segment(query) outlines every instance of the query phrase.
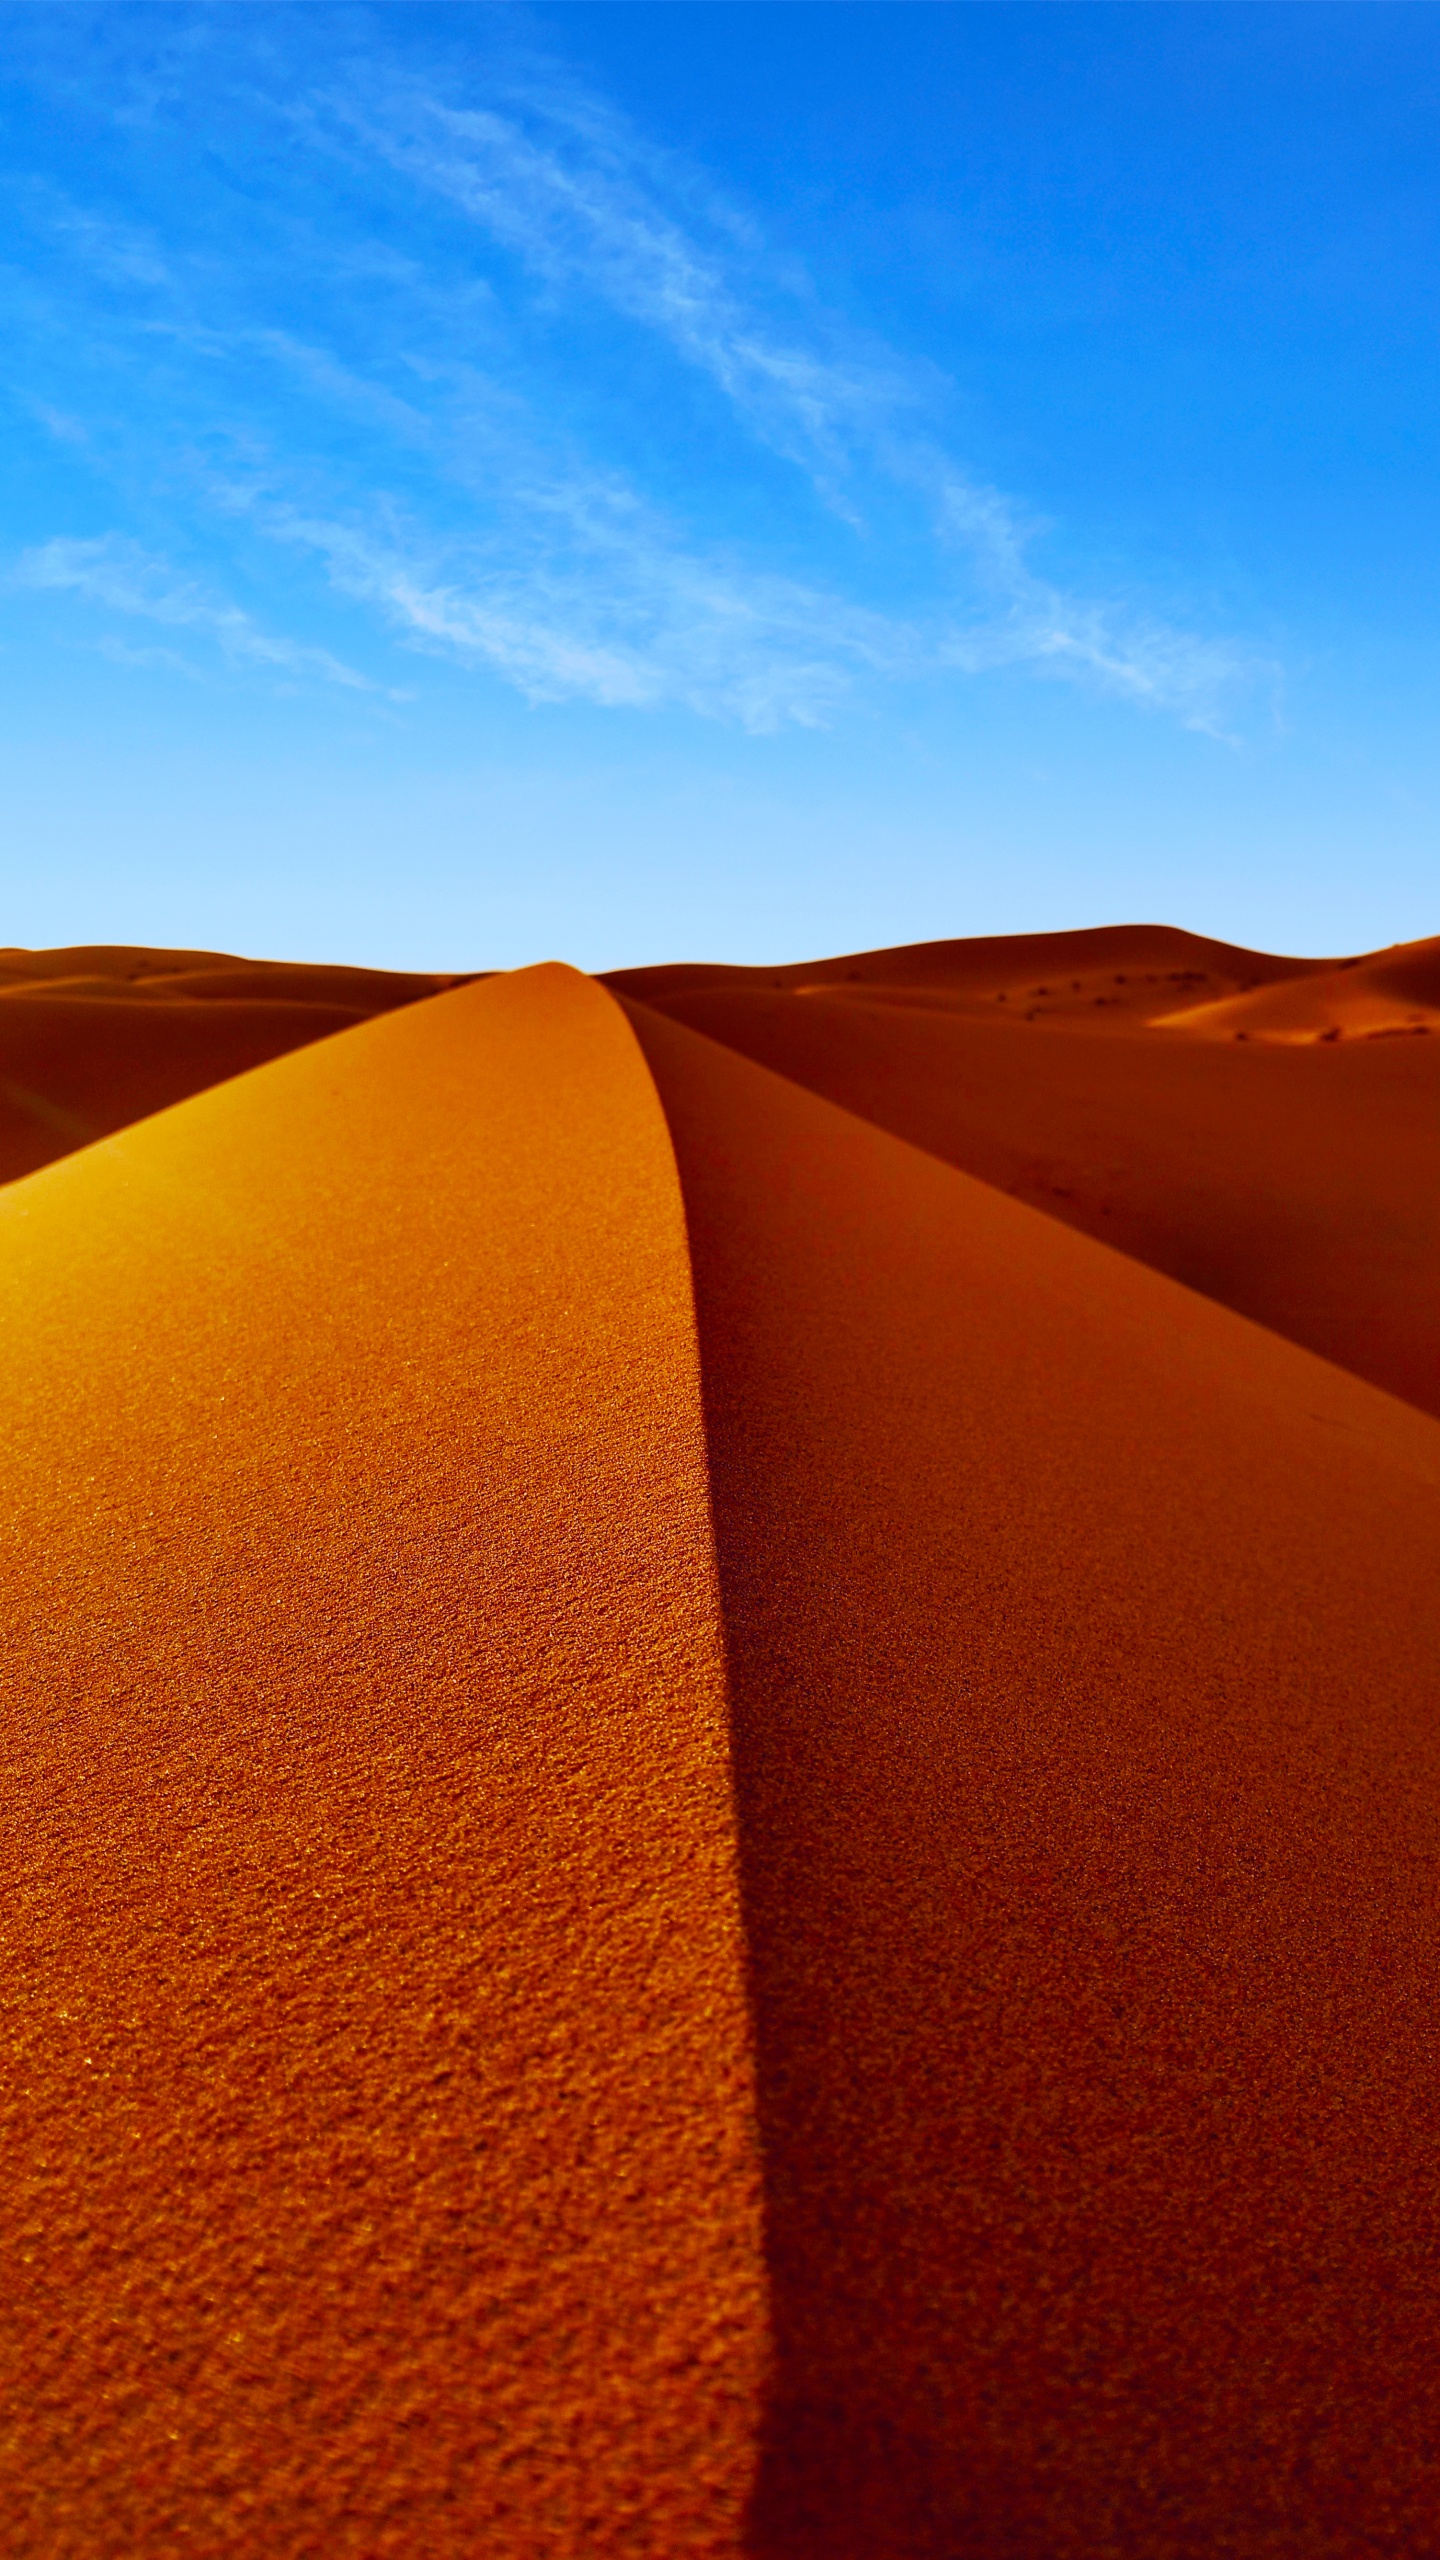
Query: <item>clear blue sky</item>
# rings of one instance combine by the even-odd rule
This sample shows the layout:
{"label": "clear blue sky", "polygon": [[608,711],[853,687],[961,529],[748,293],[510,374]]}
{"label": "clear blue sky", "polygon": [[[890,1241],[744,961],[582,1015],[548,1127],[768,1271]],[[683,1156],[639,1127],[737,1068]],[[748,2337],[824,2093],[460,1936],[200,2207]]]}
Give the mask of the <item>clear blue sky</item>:
{"label": "clear blue sky", "polygon": [[47,5],[3,10],[3,481],[0,485],[0,941],[147,940],[406,965],[510,965],[554,953],[591,968],[686,956],[769,960],[912,938],[1157,918],[1289,951],[1348,950],[1440,930],[1440,11],[1428,5],[952,5],[212,6]]}

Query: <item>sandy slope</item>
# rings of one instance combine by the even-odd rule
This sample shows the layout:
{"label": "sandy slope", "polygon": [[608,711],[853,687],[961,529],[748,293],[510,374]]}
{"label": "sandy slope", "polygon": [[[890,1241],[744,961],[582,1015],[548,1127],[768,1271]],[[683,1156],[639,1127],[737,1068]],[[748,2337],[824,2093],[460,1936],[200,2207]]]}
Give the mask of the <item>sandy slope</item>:
{"label": "sandy slope", "polygon": [[[879,955],[875,978],[661,989],[671,1009],[728,1006],[726,1044],[556,968],[463,988],[255,1069],[0,1191],[3,1970],[11,2005],[0,2216],[8,2265],[0,2547],[34,2560],[747,2554],[762,2560],[1413,2560],[1440,2549],[1440,2124],[1433,2087],[1440,1920],[1440,1422],[943,1159],[1080,1097],[1161,1132],[1124,1199],[1215,1230],[1244,1273],[1278,1268],[1265,1200],[1284,1104],[1325,1308],[1351,1267],[1372,1329],[1403,1265],[1369,1236],[1345,1266],[1345,1221],[1403,1206],[1421,1148],[1425,1038],[1300,1047],[1171,1037],[1134,1005],[1114,1031],[1024,1015],[931,954]],[[1090,959],[1127,980],[1166,959],[1240,995],[1255,958],[1136,930]],[[122,1000],[148,1022],[185,1018],[174,990]],[[805,1088],[851,1075],[866,1118]],[[788,1041],[785,1077],[737,1052]]]}
{"label": "sandy slope", "polygon": [[753,2136],[722,1679],[688,1264],[672,1154],[644,1062],[612,1001],[573,972],[543,969],[439,999],[264,1068],[14,1186],[1,1197],[5,1830],[0,1915],[11,2034],[3,2089],[6,2455],[0,2469],[0,2547],[43,2560],[564,2552],[683,2555],[731,2548],[748,2477],[763,2340]]}
{"label": "sandy slope", "polygon": [[1308,977],[1331,964],[1263,954],[1165,926],[1139,924],[1052,934],[978,938],[905,946],[767,969],[687,964],[612,973],[605,983],[668,1010],[673,1000],[707,993],[769,990],[805,995],[856,993],[868,1001],[929,1005],[1009,1018],[1061,1020],[1089,1029],[1144,1028],[1155,1011],[1227,998],[1256,988]]}
{"label": "sandy slope", "polygon": [[[1433,1412],[1440,1412],[1440,1188],[1434,1177],[1440,1043],[1423,1033],[1440,1019],[1440,943],[1421,943],[1343,963],[1282,959],[1154,925],[916,946],[767,971],[688,967],[621,973],[611,982],[1073,1225],[1110,1242]],[[172,952],[96,948],[0,956],[0,1180],[269,1057],[449,982]]]}
{"label": "sandy slope", "polygon": [[674,1132],[690,1224],[732,1694],[778,2367],[749,2549],[849,2559],[1420,2552],[1438,2547],[1440,2126],[1433,2095],[1440,1832],[1440,1425],[661,1017],[634,1011]]}
{"label": "sandy slope", "polygon": [[1351,960],[1306,975],[1261,986],[1217,1000],[1192,1003],[1156,1016],[1157,1025],[1204,1038],[1300,1045],[1432,1034],[1440,1030],[1440,940],[1431,939]]}
{"label": "sandy slope", "polygon": [[105,946],[46,951],[0,950],[0,1182],[11,1180],[198,1091],[302,1045],[462,981],[368,970],[243,961],[227,955]]}
{"label": "sandy slope", "polygon": [[[1440,1038],[1317,1038],[1333,1011],[1332,975],[1370,1009],[1402,983],[1417,997],[1436,967],[1434,944],[1334,973],[1317,964],[1279,963],[1153,928],[1118,928],[1103,935],[1057,935],[1013,944],[938,945],[780,973],[672,970],[626,973],[612,983],[973,1174],[1177,1278],[1432,1412],[1440,1413]],[[1295,1008],[1312,1006],[1306,1041],[1207,1037],[1207,1021],[1238,1008]],[[1200,1033],[1187,1034],[1185,1010],[1157,1029],[1153,1013],[1186,978]],[[1219,997],[1206,990],[1258,980],[1267,967],[1283,972],[1252,993]],[[1086,991],[1108,976],[1114,1003]]]}

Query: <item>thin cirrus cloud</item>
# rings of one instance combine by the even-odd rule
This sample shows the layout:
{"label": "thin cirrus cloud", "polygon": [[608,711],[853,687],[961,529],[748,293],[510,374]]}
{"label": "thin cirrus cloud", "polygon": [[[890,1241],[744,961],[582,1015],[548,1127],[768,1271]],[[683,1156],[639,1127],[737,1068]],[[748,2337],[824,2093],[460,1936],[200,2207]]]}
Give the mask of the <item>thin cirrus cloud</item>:
{"label": "thin cirrus cloud", "polygon": [[[659,334],[682,360],[710,378],[755,434],[811,471],[827,497],[850,462],[853,444],[914,401],[906,370],[883,350],[853,344],[844,356],[775,332],[745,290],[772,263],[752,229],[710,206],[722,229],[720,254],[697,241],[655,193],[668,168],[616,115],[552,81],[517,92],[518,111],[532,120],[527,132],[516,113],[456,108],[408,84],[377,110],[355,95],[334,101],[337,118],[417,184],[446,196],[540,279],[599,296],[621,316]],[[736,247],[748,253],[751,278],[733,276]]]}
{"label": "thin cirrus cloud", "polygon": [[[72,595],[112,613],[155,623],[209,640],[230,663],[271,669],[293,677],[307,677],[365,692],[375,690],[370,679],[338,661],[330,652],[266,632],[239,606],[212,595],[122,534],[86,540],[55,539],[22,553],[13,573],[17,587]],[[123,663],[184,665],[171,651],[130,649],[112,644],[109,652]]]}
{"label": "thin cirrus cloud", "polygon": [[[315,610],[361,617],[356,654],[397,646],[485,671],[535,701],[583,700],[621,712],[677,707],[760,731],[823,723],[857,693],[1005,668],[1067,679],[1224,736],[1274,673],[1245,648],[1118,600],[1077,594],[1031,565],[1044,535],[1004,493],[980,485],[946,447],[941,376],[823,310],[803,276],[703,179],[558,70],[505,46],[457,76],[373,33],[306,77],[286,77],[236,20],[214,19],[158,106],[153,82],[136,107],[115,77],[95,113],[204,128],[209,160],[230,178],[171,190],[147,215],[48,195],[51,249],[92,285],[70,303],[71,371],[31,385],[31,408],[64,419],[77,450],[90,424],[77,378],[102,350],[110,405],[89,436],[121,485],[160,481],[186,522],[174,545],[212,567],[207,585],[172,576],[128,536],[46,542],[27,553],[20,581],[206,638],[228,662],[380,693],[391,690],[311,641],[275,636],[225,596],[227,524],[311,561],[323,580]],[[144,445],[160,412],[172,431],[163,471],[149,469]],[[114,424],[113,384],[129,374],[129,418]],[[631,350],[649,348],[645,385],[631,391]],[[252,157],[271,173],[261,194],[247,176]]]}
{"label": "thin cirrus cloud", "polygon": [[[933,383],[871,340],[819,347],[777,331],[745,288],[779,281],[754,230],[709,201],[720,241],[708,249],[689,234],[656,192],[666,176],[684,178],[611,111],[552,79],[515,88],[516,112],[459,109],[407,84],[380,115],[347,100],[338,109],[345,122],[419,184],[444,194],[547,283],[586,290],[663,338],[681,359],[710,378],[753,434],[808,471],[820,496],[855,517],[865,465],[928,505],[938,546],[968,553],[979,605],[950,629],[932,610],[929,649],[916,649],[911,633],[884,656],[893,672],[918,672],[925,663],[973,671],[1009,664],[1085,679],[1213,730],[1233,696],[1275,673],[1229,641],[1208,639],[1106,601],[1069,595],[1032,571],[1027,554],[1038,532],[1003,494],[971,481],[919,423]],[[834,607],[823,603],[816,633],[827,626]]]}
{"label": "thin cirrus cloud", "polygon": [[336,522],[236,486],[229,500],[268,536],[319,559],[337,592],[377,609],[393,629],[415,648],[485,665],[536,702],[582,697],[608,708],[650,709],[674,703],[766,733],[789,724],[820,727],[857,674],[899,675],[924,646],[899,623],[777,576],[769,577],[685,549],[624,482],[571,477],[528,487],[524,549],[515,526],[489,552],[427,546],[416,528],[394,518],[381,526]]}

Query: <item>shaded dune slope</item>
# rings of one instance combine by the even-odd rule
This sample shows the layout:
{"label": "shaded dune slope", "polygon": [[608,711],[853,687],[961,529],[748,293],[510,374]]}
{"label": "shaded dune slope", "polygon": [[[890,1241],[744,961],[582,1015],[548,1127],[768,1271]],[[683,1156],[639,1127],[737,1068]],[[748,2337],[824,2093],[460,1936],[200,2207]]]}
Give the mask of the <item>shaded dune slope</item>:
{"label": "shaded dune slope", "polygon": [[[1318,1039],[1333,1010],[1332,979],[1372,1006],[1378,989],[1404,987],[1417,1003],[1437,968],[1434,943],[1332,973],[1327,964],[1279,962],[1150,927],[1024,940],[989,943],[931,946],[786,972],[669,970],[629,973],[607,982],[1089,1235],[1094,1235],[1433,1413],[1440,1413],[1440,1185],[1434,1176],[1440,1112],[1440,1041],[1428,1038]],[[1313,1026],[1304,1043],[1209,1037],[1212,1017],[1306,1003]],[[1158,1022],[1179,989],[1200,1025],[1189,1037],[1183,1012]],[[1087,994],[1092,975],[1111,984],[1114,1007]]]}
{"label": "shaded dune slope", "polygon": [[46,951],[0,950],[0,1183],[12,1180],[98,1138],[279,1055],[464,980],[355,969],[244,961],[229,955],[105,946]]}
{"label": "shaded dune slope", "polygon": [[674,1135],[690,1225],[731,1688],[777,2368],[747,2549],[823,2559],[1411,2553],[1436,2548],[1440,2395],[1434,2347],[1440,2143],[1433,2093],[1440,1777],[1434,1670],[1440,1641],[1440,1428],[1430,1419],[657,1015],[632,1008]]}
{"label": "shaded dune slope", "polygon": [[441,998],[264,1068],[13,1186],[0,1200],[4,1399],[5,1828],[0,1913],[11,2036],[5,2085],[4,2550],[54,2560],[163,2554],[703,2553],[732,2548],[749,2475],[764,2338],[753,2127],[720,1648],[684,1220],[664,1121],[634,1040],[610,998],[569,971],[544,969]]}

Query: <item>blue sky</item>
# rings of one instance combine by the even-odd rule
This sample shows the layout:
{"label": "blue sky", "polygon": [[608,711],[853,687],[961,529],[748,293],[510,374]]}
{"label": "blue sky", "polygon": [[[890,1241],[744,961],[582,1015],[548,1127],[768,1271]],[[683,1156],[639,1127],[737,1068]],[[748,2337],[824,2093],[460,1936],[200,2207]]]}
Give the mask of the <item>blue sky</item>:
{"label": "blue sky", "polygon": [[554,953],[591,968],[687,956],[760,960],[939,935],[1159,918],[1291,951],[1347,950],[1440,929],[1439,492],[1440,14],[1425,5],[742,5],[140,7],[65,2],[4,10],[3,492],[0,496],[0,941],[152,940],[405,965],[511,965]]}

